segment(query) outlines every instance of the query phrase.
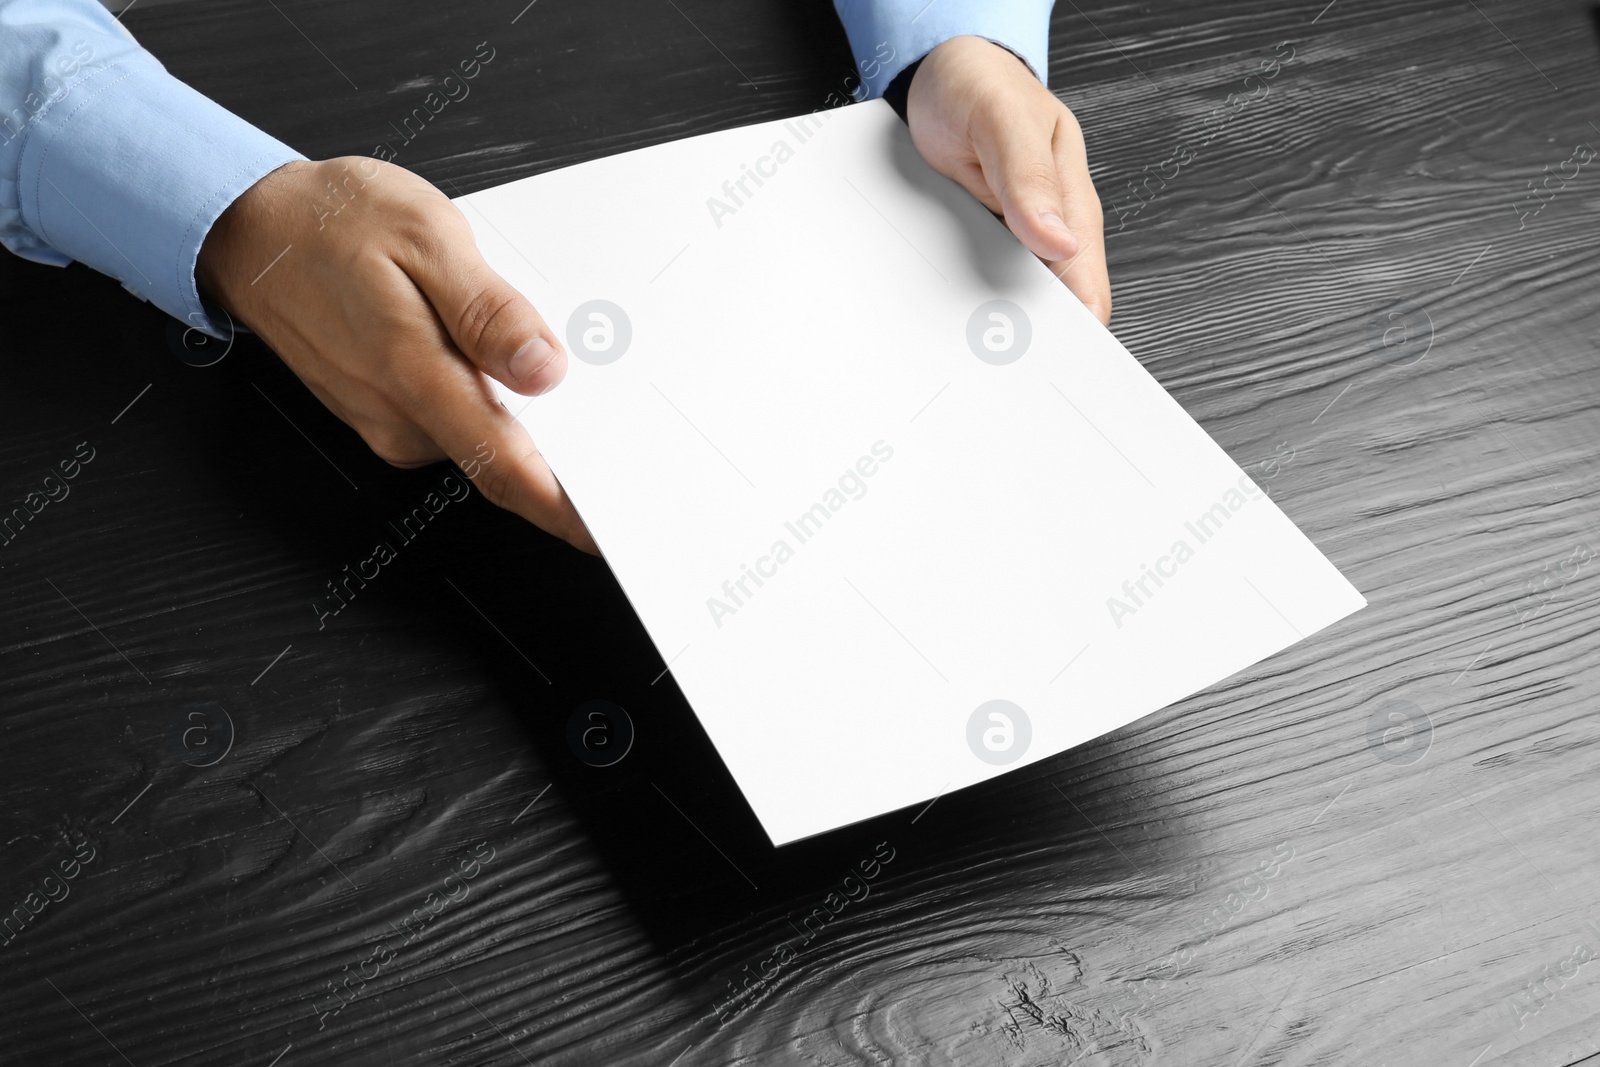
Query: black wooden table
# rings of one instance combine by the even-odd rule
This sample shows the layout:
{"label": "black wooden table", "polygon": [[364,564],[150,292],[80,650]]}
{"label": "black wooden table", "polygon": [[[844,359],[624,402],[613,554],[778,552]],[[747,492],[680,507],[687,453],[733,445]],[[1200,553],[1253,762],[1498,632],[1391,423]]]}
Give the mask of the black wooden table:
{"label": "black wooden table", "polygon": [[[254,339],[183,359],[165,318],[101,276],[0,258],[0,504],[34,506],[0,545],[0,862],[0,1061],[22,1064],[1068,1064],[1571,1064],[1600,1052],[1599,639],[1597,236],[1600,55],[1592,6],[1567,0],[1227,0],[1139,5],[1063,0],[1055,14],[1052,83],[1084,123],[1106,212],[1118,336],[1369,598],[1370,607],[1281,655],[1108,737],[986,785],[778,851],[769,846],[606,570],[474,496],[445,510],[322,629],[312,605],[449,471],[387,469]],[[475,3],[144,0],[125,21],[177,74],[310,155],[369,154],[454,66],[486,43],[496,58],[396,159],[454,194],[641,145],[817,109],[846,84],[853,62],[826,2]],[[594,699],[625,707],[636,736],[615,765],[568,741],[573,712]],[[840,890],[862,862],[878,872],[865,896]]]}

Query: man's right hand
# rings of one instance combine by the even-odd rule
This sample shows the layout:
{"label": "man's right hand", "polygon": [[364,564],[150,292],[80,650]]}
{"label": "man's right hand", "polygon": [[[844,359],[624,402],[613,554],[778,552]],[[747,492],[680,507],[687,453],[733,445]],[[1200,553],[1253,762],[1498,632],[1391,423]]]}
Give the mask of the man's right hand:
{"label": "man's right hand", "polygon": [[[488,267],[461,212],[431,184],[399,167],[364,157],[287,163],[257,182],[222,214],[202,245],[195,273],[201,290],[260,336],[332,412],[356,430],[378,456],[397,467],[415,467],[454,457],[475,470],[473,481],[488,499],[589,553],[598,551],[563,489],[520,424],[496,399],[485,374],[521,394],[535,396],[556,386],[566,373],[566,355],[557,337],[526,298]],[[493,461],[469,463],[486,441]]]}

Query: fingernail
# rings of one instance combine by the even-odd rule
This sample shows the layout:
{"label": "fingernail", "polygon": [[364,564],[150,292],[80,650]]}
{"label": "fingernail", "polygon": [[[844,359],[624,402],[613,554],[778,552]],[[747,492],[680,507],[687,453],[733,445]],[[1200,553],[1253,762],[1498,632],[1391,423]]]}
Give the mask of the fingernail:
{"label": "fingernail", "polygon": [[543,337],[536,337],[521,346],[511,358],[508,364],[508,370],[512,377],[519,382],[525,382],[539,372],[555,357],[556,349]]}
{"label": "fingernail", "polygon": [[1040,215],[1042,222],[1049,228],[1059,231],[1070,239],[1072,236],[1071,231],[1061,216],[1051,211]]}

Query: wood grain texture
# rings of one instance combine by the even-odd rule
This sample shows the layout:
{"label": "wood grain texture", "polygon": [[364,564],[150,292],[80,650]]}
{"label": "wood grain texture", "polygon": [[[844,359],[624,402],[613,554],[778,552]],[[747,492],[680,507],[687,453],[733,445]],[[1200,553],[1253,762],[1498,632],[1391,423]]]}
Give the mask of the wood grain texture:
{"label": "wood grain texture", "polygon": [[[64,886],[0,951],[0,1061],[33,1064],[1007,1064],[1574,1064],[1600,1053],[1600,966],[1573,954],[1600,948],[1598,600],[1600,380],[1596,375],[1598,171],[1584,170],[1527,219],[1526,185],[1600,137],[1595,22],[1587,4],[1218,0],[1199,5],[1064,2],[1055,13],[1052,84],[1083,122],[1107,219],[1118,336],[1369,598],[1370,607],[1285,653],[1101,740],[983,786],[775,852],[768,844],[605,569],[475,498],[447,509],[322,630],[310,605],[446,472],[389,470],[248,337],[208,369],[175,359],[164,317],[91,272],[0,260],[6,357],[0,361],[0,495],[16,502],[84,441],[95,458],[0,554],[0,909]],[[397,158],[453,194],[646,144],[814,109],[843,84],[852,62],[827,3],[465,4],[213,0],[133,7],[125,21],[179,75],[312,156],[369,152],[452,65],[487,40],[497,59]],[[566,744],[568,715],[593,697],[622,703],[638,728],[634,749],[614,768],[588,767]],[[850,868],[886,854],[866,897],[837,904]],[[1269,81],[1245,82],[1284,42],[1292,53]],[[1419,731],[1384,735],[1399,708]]]}

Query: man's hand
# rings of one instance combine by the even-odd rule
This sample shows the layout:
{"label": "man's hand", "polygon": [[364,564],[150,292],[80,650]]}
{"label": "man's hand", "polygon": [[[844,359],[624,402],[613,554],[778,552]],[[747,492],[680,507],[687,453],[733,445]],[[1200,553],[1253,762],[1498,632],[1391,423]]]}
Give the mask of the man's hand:
{"label": "man's hand", "polygon": [[980,37],[962,36],[945,41],[927,55],[913,77],[907,97],[907,119],[913,142],[930,165],[968,190],[990,210],[1002,215],[1007,226],[1028,248],[1046,262],[1102,323],[1110,323],[1111,297],[1105,257],[1102,208],[1089,176],[1083,137],[1075,117],[1012,53]]}
{"label": "man's hand", "polygon": [[486,497],[589,553],[597,549],[567,496],[524,429],[496,399],[484,374],[527,396],[553,389],[566,373],[566,356],[557,337],[525,298],[490,269],[476,249],[472,232],[461,212],[430,184],[400,167],[363,157],[285,164],[254,185],[223,213],[204,242],[195,271],[202,290],[259,335],[331,411],[357,431],[378,456],[398,467],[420,466],[453,457],[466,463],[486,441],[494,461],[476,464],[475,482]]}

